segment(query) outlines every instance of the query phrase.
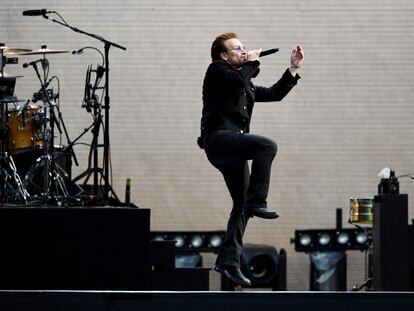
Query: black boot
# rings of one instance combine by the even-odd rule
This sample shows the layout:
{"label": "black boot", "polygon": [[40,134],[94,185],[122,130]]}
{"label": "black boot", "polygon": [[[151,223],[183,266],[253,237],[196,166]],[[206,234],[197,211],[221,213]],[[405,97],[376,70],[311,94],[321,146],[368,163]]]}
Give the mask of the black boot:
{"label": "black boot", "polygon": [[239,285],[247,286],[251,286],[251,282],[248,278],[243,275],[239,267],[238,266],[234,266],[222,264],[216,264],[213,269],[217,272],[224,275],[225,276],[233,282]]}
{"label": "black boot", "polygon": [[279,217],[279,215],[274,211],[269,211],[266,207],[256,208],[252,208],[246,207],[245,210],[245,214],[250,217],[252,217],[254,216],[266,219],[275,219]]}

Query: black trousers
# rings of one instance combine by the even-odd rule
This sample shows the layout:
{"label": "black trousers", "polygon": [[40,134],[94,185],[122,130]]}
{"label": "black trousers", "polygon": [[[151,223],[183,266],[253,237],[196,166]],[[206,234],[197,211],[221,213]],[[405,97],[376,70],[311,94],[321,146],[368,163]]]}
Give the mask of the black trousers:
{"label": "black trousers", "polygon": [[[244,214],[244,207],[267,207],[267,198],[269,187],[271,168],[272,162],[277,152],[277,146],[275,142],[263,136],[249,133],[245,134],[233,131],[225,130],[218,130],[204,136],[204,145],[207,157],[212,165],[218,169],[222,173],[233,202],[233,207],[227,225],[226,238],[220,249],[216,260],[216,264],[226,264],[236,266],[240,266],[240,258],[242,251],[243,243],[242,241],[249,217]],[[252,160],[251,173],[249,171],[247,160]]]}

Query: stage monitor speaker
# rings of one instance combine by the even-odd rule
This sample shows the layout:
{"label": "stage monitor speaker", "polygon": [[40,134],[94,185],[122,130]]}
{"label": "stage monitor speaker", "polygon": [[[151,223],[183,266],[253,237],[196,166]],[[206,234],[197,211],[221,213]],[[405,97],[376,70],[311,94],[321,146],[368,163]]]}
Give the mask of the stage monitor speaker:
{"label": "stage monitor speaker", "polygon": [[386,194],[375,196],[374,200],[373,221],[373,289],[380,291],[405,291],[409,289],[408,249],[408,196],[405,194]]}
{"label": "stage monitor speaker", "polygon": [[[249,278],[252,284],[250,288],[270,289],[276,291],[281,291],[286,290],[286,253],[284,249],[281,249],[279,253],[277,251],[275,247],[267,245],[251,244],[246,244],[243,248],[241,259],[241,269],[244,275]],[[233,284],[222,276],[222,290],[234,290],[236,284]]]}

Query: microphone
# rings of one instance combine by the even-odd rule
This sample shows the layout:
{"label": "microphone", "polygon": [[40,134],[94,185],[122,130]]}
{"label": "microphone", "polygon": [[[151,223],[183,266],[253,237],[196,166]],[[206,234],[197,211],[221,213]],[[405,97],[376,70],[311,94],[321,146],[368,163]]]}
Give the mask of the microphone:
{"label": "microphone", "polygon": [[27,10],[22,12],[23,16],[39,16],[44,15],[50,13],[52,13],[52,11],[47,11],[46,9],[42,9],[40,10]]}
{"label": "microphone", "polygon": [[17,115],[20,116],[24,111],[30,102],[30,99],[27,99],[26,101],[22,106],[19,111]]}
{"label": "microphone", "polygon": [[78,50],[74,50],[73,49],[72,54],[76,55],[74,54],[83,54],[83,52],[84,48],[82,48]]}
{"label": "microphone", "polygon": [[42,59],[38,59],[38,60],[27,63],[24,63],[22,67],[24,68],[28,68],[26,67],[37,65],[35,64],[44,60]]}
{"label": "microphone", "polygon": [[276,53],[280,50],[278,48],[274,48],[274,49],[265,50],[260,53],[259,56],[260,57],[266,56],[272,54]]}
{"label": "microphone", "polygon": [[96,70],[96,78],[102,78],[105,72],[105,71],[104,67],[100,66],[98,66]]}

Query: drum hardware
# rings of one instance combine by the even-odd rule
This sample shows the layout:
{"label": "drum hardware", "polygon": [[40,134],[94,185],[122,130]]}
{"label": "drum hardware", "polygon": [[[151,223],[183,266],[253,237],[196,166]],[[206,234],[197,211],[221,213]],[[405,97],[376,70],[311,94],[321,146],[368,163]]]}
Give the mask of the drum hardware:
{"label": "drum hardware", "polygon": [[0,77],[2,76],[6,76],[8,75],[4,73],[4,67],[8,64],[18,64],[18,58],[16,57],[10,57],[2,56],[1,63],[1,67],[2,69],[0,73]]}
{"label": "drum hardware", "polygon": [[[49,155],[43,155],[36,159],[35,163],[30,168],[23,181],[23,188],[28,189],[31,185],[37,195],[31,195],[31,199],[36,198],[38,193],[42,199],[47,201],[52,200],[59,204],[70,202],[70,194],[67,188],[67,181],[69,177],[64,169],[55,162],[56,156],[48,154]],[[39,179],[35,177],[41,172]],[[45,178],[46,175],[50,175],[50,178]],[[45,188],[46,183],[49,183],[47,188]],[[39,188],[39,184],[44,186]]]}
{"label": "drum hardware", "polygon": [[4,65],[9,64],[18,64],[18,58],[16,57],[7,57],[3,56],[3,63]]}
{"label": "drum hardware", "polygon": [[26,202],[28,194],[22,183],[20,177],[17,173],[16,167],[12,157],[7,151],[9,122],[8,117],[8,99],[14,95],[14,90],[16,79],[0,77],[0,122],[1,126],[0,147],[0,183],[1,187],[0,192],[0,199],[3,203],[7,201],[12,202],[18,201],[20,197]]}
{"label": "drum hardware", "polygon": [[16,57],[7,57],[5,56],[12,55],[24,52],[29,52],[33,50],[21,48],[10,48],[5,45],[5,43],[0,43],[0,77],[4,76],[4,67],[8,64],[17,64],[18,62],[18,58]]}
{"label": "drum hardware", "polygon": [[1,160],[1,176],[2,184],[3,188],[1,192],[2,201],[17,202],[21,202],[22,199],[27,204],[27,199],[29,195],[20,177],[17,172],[17,169],[13,159],[6,151]]}
{"label": "drum hardware", "polygon": [[15,86],[16,82],[16,78],[14,77],[0,77],[0,103],[6,103],[15,102],[17,99],[14,95]]}
{"label": "drum hardware", "polygon": [[104,129],[103,146],[104,150],[103,163],[103,171],[102,176],[105,183],[104,188],[103,199],[104,203],[109,203],[109,195],[110,191],[116,198],[116,195],[109,183],[109,166],[110,168],[109,160],[110,162],[109,156],[110,154],[109,149],[110,145],[109,132],[109,116],[110,102],[109,91],[110,87],[109,80],[109,51],[112,46],[119,49],[126,50],[126,48],[120,45],[105,39],[101,36],[94,34],[86,32],[78,28],[70,26],[63,18],[60,14],[54,11],[49,12],[55,14],[61,19],[60,21],[50,17],[43,14],[42,16],[46,19],[59,24],[72,30],[75,32],[83,34],[96,39],[100,41],[104,44],[104,63],[103,70],[105,75],[104,98],[104,104],[103,108],[105,112],[104,115]]}
{"label": "drum hardware", "polygon": [[[38,101],[47,102],[44,92],[34,92],[32,96],[32,102],[35,103]],[[50,99],[57,100],[59,97],[59,93],[54,93],[52,89],[47,89],[46,92],[47,97]]]}
{"label": "drum hardware", "polygon": [[[40,90],[36,92],[37,96],[35,100],[41,99],[44,103],[42,114],[38,114],[34,119],[40,124],[44,123],[43,131],[36,136],[44,142],[43,147],[44,152],[42,156],[38,158],[29,170],[24,179],[23,186],[27,188],[28,184],[33,183],[33,178],[40,172],[41,188],[37,187],[35,191],[40,190],[39,197],[48,202],[55,202],[59,204],[69,200],[69,193],[66,187],[65,181],[68,177],[64,170],[55,164],[54,147],[55,125],[61,136],[63,132],[62,129],[63,126],[67,139],[69,140],[67,132],[64,126],[63,119],[57,105],[58,96],[54,95],[52,90],[47,89],[53,79],[59,80],[55,75],[48,81],[49,63],[44,54],[52,53],[46,46],[42,46],[41,50],[44,58],[23,65],[24,69],[30,66],[34,69],[41,86]],[[40,61],[42,65],[43,77],[41,76],[37,65]],[[77,164],[77,160],[73,152],[72,154]],[[40,51],[35,51],[36,53],[24,55],[34,55]],[[49,127],[46,126],[47,121],[49,121]]]}

